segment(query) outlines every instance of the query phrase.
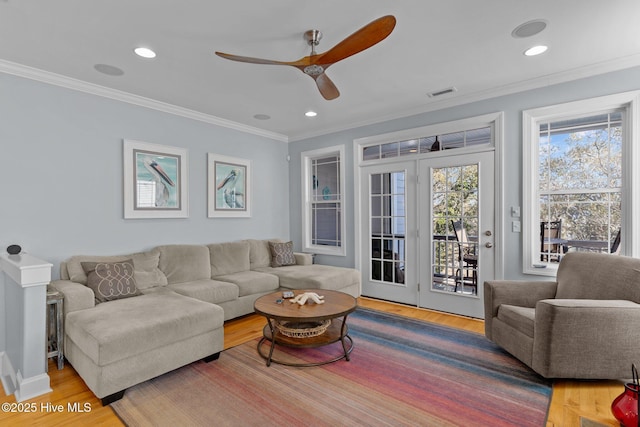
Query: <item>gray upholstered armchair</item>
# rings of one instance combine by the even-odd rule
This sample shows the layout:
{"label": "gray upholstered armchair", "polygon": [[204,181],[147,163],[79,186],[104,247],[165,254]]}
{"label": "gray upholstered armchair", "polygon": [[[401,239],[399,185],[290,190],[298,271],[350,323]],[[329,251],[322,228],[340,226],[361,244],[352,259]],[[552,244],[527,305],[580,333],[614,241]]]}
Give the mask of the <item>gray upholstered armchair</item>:
{"label": "gray upholstered armchair", "polygon": [[485,323],[485,335],[545,378],[619,379],[629,378],[632,362],[640,366],[640,259],[596,253],[576,252],[565,255],[559,265],[556,281],[488,281],[484,283]]}

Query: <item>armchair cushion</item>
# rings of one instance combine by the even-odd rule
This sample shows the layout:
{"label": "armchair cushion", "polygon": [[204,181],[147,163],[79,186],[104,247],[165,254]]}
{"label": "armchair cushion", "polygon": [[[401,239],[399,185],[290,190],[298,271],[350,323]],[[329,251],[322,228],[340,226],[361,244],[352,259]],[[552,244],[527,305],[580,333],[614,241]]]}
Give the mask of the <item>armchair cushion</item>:
{"label": "armchair cushion", "polygon": [[532,338],[534,337],[534,332],[535,310],[534,308],[523,307],[505,304],[502,304],[498,311],[497,318],[513,327],[517,330]]}
{"label": "armchair cushion", "polygon": [[568,299],[629,300],[640,304],[640,267],[637,259],[616,255],[582,252],[567,253],[559,266],[557,275],[558,289],[555,298]]}

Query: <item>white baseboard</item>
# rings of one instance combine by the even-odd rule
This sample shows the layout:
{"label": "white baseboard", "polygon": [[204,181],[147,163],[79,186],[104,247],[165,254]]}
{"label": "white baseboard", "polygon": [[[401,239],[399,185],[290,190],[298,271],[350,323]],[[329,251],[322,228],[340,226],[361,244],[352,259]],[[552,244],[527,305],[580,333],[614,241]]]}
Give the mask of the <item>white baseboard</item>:
{"label": "white baseboard", "polygon": [[33,398],[52,391],[50,387],[50,377],[45,373],[24,379],[19,371],[16,373],[6,352],[0,352],[0,377],[6,395],[14,394],[16,401],[19,402]]}

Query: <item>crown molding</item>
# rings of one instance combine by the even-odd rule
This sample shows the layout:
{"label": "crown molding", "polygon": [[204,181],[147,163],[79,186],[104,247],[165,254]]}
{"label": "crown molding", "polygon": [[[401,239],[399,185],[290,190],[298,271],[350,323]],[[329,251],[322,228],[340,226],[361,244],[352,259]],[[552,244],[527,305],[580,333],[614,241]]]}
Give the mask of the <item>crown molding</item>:
{"label": "crown molding", "polygon": [[203,122],[283,142],[288,142],[289,138],[285,135],[246,125],[240,123],[159,101],[87,82],[50,72],[0,59],[0,72],[86,93],[123,102],[163,112],[178,116]]}

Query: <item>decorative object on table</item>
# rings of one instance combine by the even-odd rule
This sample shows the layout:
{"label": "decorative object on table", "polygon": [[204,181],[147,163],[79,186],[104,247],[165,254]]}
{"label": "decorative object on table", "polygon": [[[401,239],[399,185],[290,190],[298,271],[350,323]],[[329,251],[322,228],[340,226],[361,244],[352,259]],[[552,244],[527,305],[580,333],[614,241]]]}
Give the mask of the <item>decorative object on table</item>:
{"label": "decorative object on table", "polygon": [[288,299],[295,297],[295,295],[293,291],[283,291],[282,296],[283,298]]}
{"label": "decorative object on table", "polygon": [[612,402],[611,409],[613,415],[619,422],[622,427],[636,427],[640,426],[640,420],[638,416],[640,411],[639,402],[640,383],[636,366],[633,363],[632,368],[633,383],[626,383],[624,392],[620,395]]}
{"label": "decorative object on table", "polygon": [[250,195],[251,186],[251,162],[247,160],[219,155],[212,153],[208,153],[208,217],[251,217],[251,211]]}
{"label": "decorative object on table", "polygon": [[130,140],[124,140],[124,217],[133,219],[140,218],[188,218],[188,168],[187,149]]}
{"label": "decorative object on table", "polygon": [[309,300],[314,302],[317,304],[324,304],[324,296],[321,296],[316,293],[312,292],[306,292],[296,296],[289,301],[292,303],[297,303],[300,305],[304,305]]}
{"label": "decorative object on table", "polygon": [[16,255],[20,253],[21,252],[21,248],[19,245],[13,244],[9,246],[8,246],[6,250],[11,255]]}

